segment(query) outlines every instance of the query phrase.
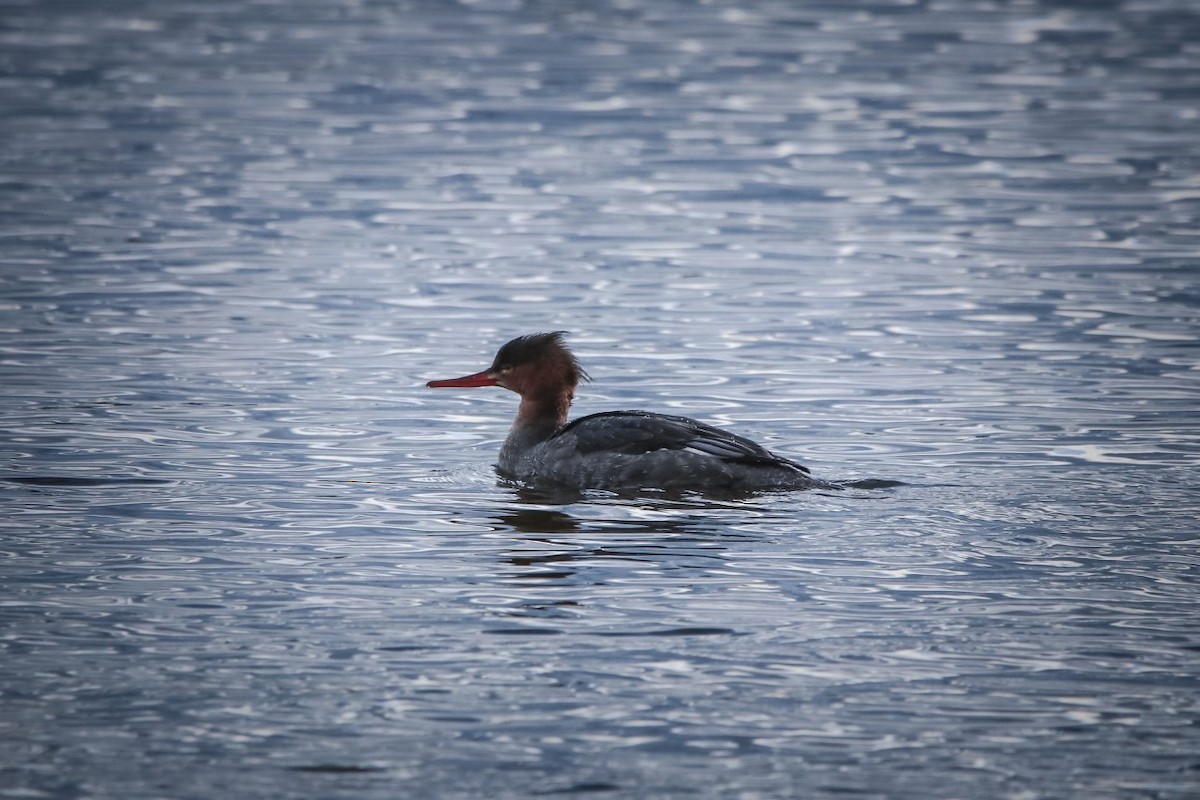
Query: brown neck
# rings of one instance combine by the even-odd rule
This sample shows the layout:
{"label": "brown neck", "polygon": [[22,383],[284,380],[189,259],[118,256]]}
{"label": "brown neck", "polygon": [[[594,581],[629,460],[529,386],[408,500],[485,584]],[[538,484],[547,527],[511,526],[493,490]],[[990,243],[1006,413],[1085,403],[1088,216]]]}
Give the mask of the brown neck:
{"label": "brown neck", "polygon": [[524,428],[541,428],[555,430],[566,424],[570,405],[574,395],[570,391],[566,393],[541,393],[522,396],[516,419],[516,426]]}

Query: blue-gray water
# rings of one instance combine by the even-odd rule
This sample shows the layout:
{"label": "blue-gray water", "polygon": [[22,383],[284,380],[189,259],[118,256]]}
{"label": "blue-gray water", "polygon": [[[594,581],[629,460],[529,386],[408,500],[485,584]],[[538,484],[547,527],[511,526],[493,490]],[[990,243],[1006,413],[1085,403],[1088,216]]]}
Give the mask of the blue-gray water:
{"label": "blue-gray water", "polygon": [[[1184,798],[1200,793],[1200,645],[1197,466],[1200,453],[1200,9],[1186,0],[1087,2],[464,2],[15,2],[0,2],[0,497],[0,797],[29,798],[1013,798]],[[693,415],[753,437],[831,479],[896,479],[903,487],[713,501],[595,495],[558,503],[499,486],[490,468],[516,403],[502,390],[428,391],[423,381],[479,370],[511,335],[564,328],[596,381],[581,392],[576,413],[629,407]]]}

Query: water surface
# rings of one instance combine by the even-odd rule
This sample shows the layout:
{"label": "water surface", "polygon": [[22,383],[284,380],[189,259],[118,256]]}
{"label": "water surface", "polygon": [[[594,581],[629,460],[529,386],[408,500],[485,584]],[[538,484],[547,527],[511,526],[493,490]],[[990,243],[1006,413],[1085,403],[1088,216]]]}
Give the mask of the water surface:
{"label": "water surface", "polygon": [[[1198,792],[1197,445],[1200,15],[1185,1],[1000,4],[967,2],[745,3],[194,3],[6,3],[0,31],[0,97],[3,101],[0,262],[0,495],[0,798],[537,797],[1185,798]],[[835,480],[887,479],[903,486],[730,499],[534,495],[498,484],[491,466],[516,404],[501,390],[425,391],[425,380],[478,370],[512,335],[564,328],[595,381],[580,393],[575,413],[628,407],[691,415],[750,436]]]}

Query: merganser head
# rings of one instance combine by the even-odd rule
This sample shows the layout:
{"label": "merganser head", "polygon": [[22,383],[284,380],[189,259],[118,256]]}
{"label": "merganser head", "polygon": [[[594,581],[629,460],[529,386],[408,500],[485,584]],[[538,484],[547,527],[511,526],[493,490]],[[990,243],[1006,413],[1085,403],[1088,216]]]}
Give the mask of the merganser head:
{"label": "merganser head", "polygon": [[500,386],[522,395],[565,394],[569,401],[578,383],[590,379],[564,341],[565,330],[555,332],[530,334],[513,339],[501,347],[489,368],[480,372],[458,378],[431,381],[426,384],[431,388],[462,388],[486,386]]}

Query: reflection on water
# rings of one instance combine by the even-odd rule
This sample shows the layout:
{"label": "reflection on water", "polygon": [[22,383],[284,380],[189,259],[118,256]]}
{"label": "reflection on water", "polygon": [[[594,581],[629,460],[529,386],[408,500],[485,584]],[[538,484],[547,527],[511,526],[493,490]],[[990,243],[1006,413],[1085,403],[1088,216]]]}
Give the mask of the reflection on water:
{"label": "reflection on water", "polygon": [[[0,526],[0,795],[66,797],[523,797],[604,793],[616,797],[1184,797],[1195,793],[1197,424],[1196,125],[1200,15],[1186,2],[983,4],[959,2],[545,4],[536,2],[121,3],[8,3],[0,36],[0,96],[4,103],[0,296],[0,437],[5,455]],[[564,328],[591,374],[575,413],[630,407],[690,415],[750,436],[847,489],[733,498],[534,494],[498,482],[492,466],[516,404],[507,392],[426,393],[425,379],[474,368],[515,334]]]}

